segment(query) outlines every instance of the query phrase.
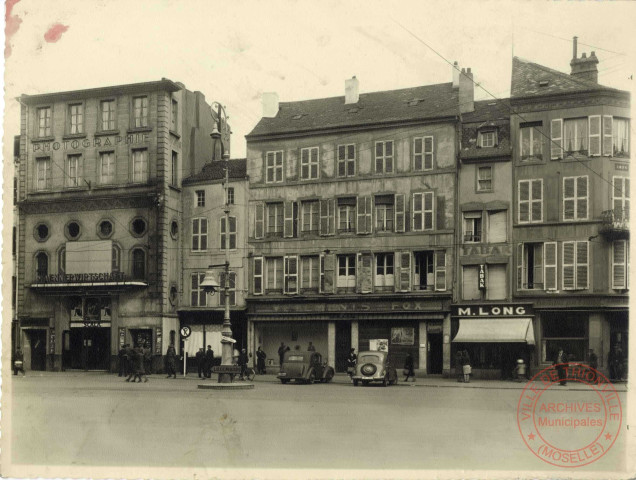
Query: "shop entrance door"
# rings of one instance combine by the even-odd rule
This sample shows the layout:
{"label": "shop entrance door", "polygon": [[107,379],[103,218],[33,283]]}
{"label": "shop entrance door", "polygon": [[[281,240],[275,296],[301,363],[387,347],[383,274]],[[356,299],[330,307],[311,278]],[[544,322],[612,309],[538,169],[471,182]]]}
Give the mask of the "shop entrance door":
{"label": "shop entrance door", "polygon": [[427,337],[428,341],[428,348],[427,371],[428,374],[442,374],[443,366],[443,337],[442,333],[428,333]]}
{"label": "shop entrance door", "polygon": [[110,361],[110,328],[89,327],[71,329],[69,333],[70,361],[70,368],[88,370],[108,370]]}
{"label": "shop entrance door", "polygon": [[340,322],[335,322],[336,327],[335,364],[335,368],[336,372],[346,372],[346,360],[349,354],[351,346],[351,323],[347,321]]}
{"label": "shop entrance door", "polygon": [[42,329],[33,329],[28,331],[29,342],[31,353],[31,370],[40,371],[46,370],[46,330]]}

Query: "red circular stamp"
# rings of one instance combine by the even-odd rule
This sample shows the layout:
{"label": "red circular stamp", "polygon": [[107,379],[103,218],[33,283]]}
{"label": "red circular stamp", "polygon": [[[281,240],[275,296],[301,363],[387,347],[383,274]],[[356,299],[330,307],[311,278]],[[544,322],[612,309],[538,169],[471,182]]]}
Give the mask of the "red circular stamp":
{"label": "red circular stamp", "polygon": [[[584,466],[597,461],[614,445],[619,434],[622,422],[622,407],[617,391],[611,382],[601,373],[587,365],[573,364],[560,364],[542,370],[529,381],[523,391],[519,400],[517,410],[517,422],[520,433],[527,447],[540,459],[555,466],[571,468]],[[575,390],[563,388],[569,381],[579,387]]]}

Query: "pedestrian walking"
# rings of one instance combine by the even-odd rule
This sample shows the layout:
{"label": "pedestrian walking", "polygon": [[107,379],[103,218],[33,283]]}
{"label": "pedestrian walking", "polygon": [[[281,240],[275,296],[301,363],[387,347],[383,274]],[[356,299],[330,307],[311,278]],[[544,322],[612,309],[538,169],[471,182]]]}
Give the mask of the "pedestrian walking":
{"label": "pedestrian walking", "polygon": [[413,377],[413,382],[415,382],[414,367],[414,363],[412,355],[409,353],[407,353],[405,360],[404,368],[405,382],[408,382],[409,377]]}
{"label": "pedestrian walking", "polygon": [[465,383],[469,383],[470,381],[470,376],[472,372],[470,356],[467,350],[463,350],[462,355],[462,369]]}
{"label": "pedestrian walking", "polygon": [[[144,365],[144,350],[140,345],[135,349],[134,362],[134,373],[130,375],[133,376],[132,383],[138,382],[139,384],[143,379],[144,383],[148,381],[145,370]],[[130,380],[130,376],[126,381],[128,382]]]}
{"label": "pedestrian walking", "polygon": [[127,355],[126,349],[126,345],[125,344],[120,347],[118,354],[118,369],[119,371],[118,376],[120,377],[125,376],[126,368],[126,359],[125,359]]}
{"label": "pedestrian walking", "polygon": [[262,350],[261,346],[259,346],[256,353],[257,361],[257,369],[256,369],[258,374],[265,374],[266,372],[266,366],[265,361],[267,356],[265,352]]}
{"label": "pedestrian walking", "polygon": [[166,354],[166,368],[168,373],[167,378],[168,378],[172,375],[176,379],[176,351],[174,345],[171,344],[168,348]]}
{"label": "pedestrian walking", "polygon": [[316,349],[314,345],[313,345],[311,341],[310,340],[308,346],[307,351],[316,351]]}
{"label": "pedestrian walking", "polygon": [[13,373],[16,377],[19,371],[23,376],[25,376],[24,365],[24,356],[22,351],[19,346],[14,353],[13,366]]}
{"label": "pedestrian walking", "polygon": [[134,349],[131,344],[125,344],[125,360],[126,358],[125,366],[126,370],[124,375],[128,376],[134,373],[134,361],[135,353]]}
{"label": "pedestrian walking", "polygon": [[566,377],[567,360],[567,356],[564,351],[563,348],[559,348],[556,356],[553,363],[557,371],[560,386],[564,386],[567,384]]}
{"label": "pedestrian walking", "polygon": [[462,352],[461,350],[457,350],[455,357],[455,369],[457,376],[457,382],[464,382],[463,367],[462,361],[463,357]]}
{"label": "pedestrian walking", "polygon": [[355,348],[351,348],[348,356],[346,360],[347,373],[348,373],[351,378],[354,375],[355,371],[355,367],[357,363],[357,356],[355,353]]}
{"label": "pedestrian walking", "polygon": [[286,347],[284,343],[284,342],[281,342],[281,344],[278,350],[279,360],[279,364],[282,369],[283,363],[285,350],[286,352],[289,347]]}
{"label": "pedestrian walking", "polygon": [[207,345],[207,350],[205,353],[205,372],[204,374],[206,378],[211,378],[211,372],[213,364],[214,358],[214,352],[211,347],[211,345]]}
{"label": "pedestrian walking", "polygon": [[205,371],[205,353],[203,347],[201,347],[198,351],[195,356],[197,365],[198,375],[199,378],[203,378]]}
{"label": "pedestrian walking", "polygon": [[248,357],[247,352],[245,348],[243,348],[240,353],[238,357],[238,365],[241,369],[240,374],[240,378],[242,381],[245,377],[247,369]]}

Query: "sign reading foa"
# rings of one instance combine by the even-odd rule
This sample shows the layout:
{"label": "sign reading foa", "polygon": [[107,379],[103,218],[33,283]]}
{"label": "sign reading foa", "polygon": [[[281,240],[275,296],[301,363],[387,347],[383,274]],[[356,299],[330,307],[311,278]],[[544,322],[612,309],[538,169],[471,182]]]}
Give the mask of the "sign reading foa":
{"label": "sign reading foa", "polygon": [[465,317],[477,316],[492,317],[507,317],[522,316],[526,317],[533,314],[532,309],[530,305],[510,304],[505,304],[501,305],[464,305],[466,306],[457,305],[452,307],[452,316]]}

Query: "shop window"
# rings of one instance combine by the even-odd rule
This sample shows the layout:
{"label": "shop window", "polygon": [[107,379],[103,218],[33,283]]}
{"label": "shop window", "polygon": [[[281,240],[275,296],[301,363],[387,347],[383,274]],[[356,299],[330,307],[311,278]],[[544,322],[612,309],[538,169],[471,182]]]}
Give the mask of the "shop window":
{"label": "shop window", "polygon": [[284,211],[284,206],[282,202],[277,203],[267,203],[267,235],[270,237],[283,237],[283,227],[284,219],[283,215]]}
{"label": "shop window", "polygon": [[266,289],[267,293],[282,293],[283,289],[283,258],[281,257],[266,258]]}
{"label": "shop window", "polygon": [[237,226],[236,217],[227,217],[229,221],[229,232],[226,228],[226,217],[222,217],[220,220],[220,247],[222,251],[228,248],[228,244],[230,250],[235,250],[237,247]]}
{"label": "shop window", "polygon": [[394,253],[379,253],[375,255],[375,273],[374,284],[377,291],[394,291]]}
{"label": "shop window", "polygon": [[356,285],[356,255],[353,254],[349,255],[339,255],[337,258],[338,262],[337,275],[337,287],[340,289],[354,290]]}
{"label": "shop window", "polygon": [[205,276],[205,272],[196,272],[191,274],[191,306],[198,307],[207,306],[207,296],[204,290],[200,286]]}
{"label": "shop window", "polygon": [[498,265],[490,264],[486,266],[486,281],[487,279],[486,298],[489,300],[504,300],[508,297],[507,287],[508,283],[507,281],[506,264]]}
{"label": "shop window", "polygon": [[49,270],[48,267],[48,260],[49,262],[48,254],[44,252],[40,252],[35,255],[36,271],[36,275],[39,280],[48,275]]}
{"label": "shop window", "polygon": [[266,183],[281,183],[283,180],[283,151],[278,151],[274,152],[266,152]]}
{"label": "shop window", "polygon": [[319,201],[317,200],[301,201],[302,228],[302,232],[312,235],[317,235],[319,232],[319,224],[320,220],[319,211]]}
{"label": "shop window", "polygon": [[[229,272],[229,283],[228,287],[229,301],[229,306],[236,306],[236,272]],[[226,276],[225,272],[221,272],[219,276],[219,281],[221,288],[219,294],[219,306],[225,306],[225,288]]]}
{"label": "shop window", "polygon": [[463,266],[462,271],[462,300],[480,300],[482,296],[479,287],[479,266],[475,265],[468,266]]}
{"label": "shop window", "polygon": [[375,143],[375,173],[393,173],[393,161],[394,157],[393,148],[393,141],[379,141]]}
{"label": "shop window", "polygon": [[394,206],[394,195],[376,195],[374,199],[375,207],[376,232],[392,232],[394,229],[394,217],[395,213]]}
{"label": "shop window", "polygon": [[337,173],[339,177],[350,177],[355,175],[356,167],[356,147],[353,143],[348,145],[338,145],[338,154]]}
{"label": "shop window", "polygon": [[482,214],[481,210],[476,212],[464,212],[464,243],[480,243],[482,240]]}
{"label": "shop window", "polygon": [[300,164],[300,177],[302,180],[313,179],[317,179],[319,176],[319,147],[312,147],[310,148],[305,148],[301,149]]}
{"label": "shop window", "polygon": [[132,255],[132,275],[133,279],[140,280],[144,280],[146,276],[146,255],[143,249],[138,248],[133,250]]}
{"label": "shop window", "polygon": [[318,292],[319,288],[319,256],[300,256],[301,266],[301,292]]}
{"label": "shop window", "polygon": [[554,361],[560,348],[562,348],[567,356],[569,361],[585,361],[588,348],[588,330],[587,328],[589,319],[587,315],[583,314],[579,316],[566,316],[561,313],[552,315],[548,313],[544,313],[541,320],[542,332],[542,363],[550,363]]}
{"label": "shop window", "polygon": [[338,198],[338,233],[354,233],[356,226],[356,213],[357,201],[356,197],[348,197],[344,198]]}
{"label": "shop window", "polygon": [[540,129],[542,125],[542,122],[534,122],[532,123],[524,123],[520,124],[519,134],[520,136],[520,157],[521,161],[538,160],[542,160],[542,133]]}

